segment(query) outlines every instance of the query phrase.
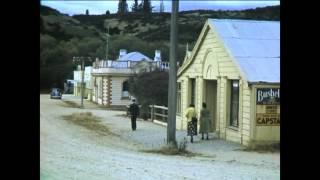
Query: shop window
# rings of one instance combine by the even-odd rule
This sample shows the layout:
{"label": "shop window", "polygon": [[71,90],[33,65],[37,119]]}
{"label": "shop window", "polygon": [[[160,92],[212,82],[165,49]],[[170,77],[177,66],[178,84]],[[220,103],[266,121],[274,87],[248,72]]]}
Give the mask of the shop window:
{"label": "shop window", "polygon": [[230,101],[230,126],[238,127],[239,123],[239,81],[237,80],[231,80],[230,88],[230,96],[231,94]]}

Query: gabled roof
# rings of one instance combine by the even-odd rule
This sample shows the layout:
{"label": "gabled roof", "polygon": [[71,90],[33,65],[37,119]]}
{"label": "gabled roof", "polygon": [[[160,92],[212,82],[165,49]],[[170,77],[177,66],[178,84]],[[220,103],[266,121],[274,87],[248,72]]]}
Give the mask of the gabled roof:
{"label": "gabled roof", "polygon": [[266,21],[244,20],[234,20],[226,19],[222,20],[214,19],[208,19],[208,23],[212,29],[216,31],[229,53],[240,67],[240,69],[245,75],[248,82],[265,82],[274,83],[280,82],[280,21]]}
{"label": "gabled roof", "polygon": [[129,53],[125,55],[118,59],[120,61],[139,61],[146,60],[150,61],[152,60],[148,57],[139,52],[132,52],[130,53]]}

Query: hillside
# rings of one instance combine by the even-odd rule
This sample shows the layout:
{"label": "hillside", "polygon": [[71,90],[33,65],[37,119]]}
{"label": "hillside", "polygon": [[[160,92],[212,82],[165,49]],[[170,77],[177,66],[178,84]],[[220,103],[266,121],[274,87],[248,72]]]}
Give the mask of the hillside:
{"label": "hillside", "polygon": [[[130,13],[120,16],[116,14],[102,15],[78,15],[70,16],[63,14],[56,10],[45,6],[41,6],[40,12],[40,84],[45,88],[51,87],[54,82],[61,86],[64,79],[68,78],[72,78],[72,70],[76,67],[72,62],[72,56],[90,56],[94,57],[105,58],[106,40],[106,31],[105,24],[109,26],[110,39],[109,40],[109,59],[116,59],[118,55],[119,49],[123,48],[129,51],[139,51],[152,58],[154,55],[154,49],[160,49],[162,54],[162,60],[169,61],[170,20],[170,13],[154,13],[147,15],[136,13]],[[206,19],[211,18],[222,19],[244,19],[267,20],[280,20],[280,6],[271,6],[273,7],[259,8],[250,10],[238,11],[210,11],[204,10],[180,12],[178,18],[178,61],[182,60],[185,54],[185,46],[188,42],[191,49],[198,37]]]}
{"label": "hillside", "polygon": [[[147,16],[135,13],[129,13],[120,17],[116,14],[106,15],[77,15],[71,16],[83,24],[95,27],[105,33],[105,24],[108,24],[110,28],[110,34],[114,35],[118,34],[131,35],[135,36],[143,40],[152,41],[169,41],[170,29],[170,13],[154,13]],[[184,44],[188,42],[191,43],[196,40],[202,28],[204,23],[208,18],[225,19],[244,19],[267,20],[280,20],[280,6],[271,6],[264,8],[259,8],[241,11],[211,11],[207,10],[187,11],[181,12],[179,13],[178,22],[179,36],[179,43]]]}

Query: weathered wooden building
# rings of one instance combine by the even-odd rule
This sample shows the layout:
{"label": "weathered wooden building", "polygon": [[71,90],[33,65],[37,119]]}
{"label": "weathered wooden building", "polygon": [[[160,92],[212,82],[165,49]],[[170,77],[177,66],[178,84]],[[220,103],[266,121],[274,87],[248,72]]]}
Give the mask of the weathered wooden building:
{"label": "weathered wooden building", "polygon": [[177,110],[176,125],[177,129],[186,129],[187,123],[185,115],[185,111],[189,104],[194,104],[199,114],[203,102],[207,103],[207,106],[211,113],[212,127],[220,138],[240,143],[244,145],[253,145],[280,142],[280,23],[276,21],[232,20],[226,19],[222,20],[208,19],[205,24],[197,41],[192,51],[187,53],[185,60],[177,72],[177,101]]}

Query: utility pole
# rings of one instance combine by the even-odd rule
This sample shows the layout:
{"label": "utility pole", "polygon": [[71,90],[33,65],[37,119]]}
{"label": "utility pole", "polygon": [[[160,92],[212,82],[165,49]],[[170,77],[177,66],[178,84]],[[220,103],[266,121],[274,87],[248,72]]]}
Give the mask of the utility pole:
{"label": "utility pole", "polygon": [[107,25],[107,38],[106,51],[106,60],[108,60],[108,48],[109,44],[108,46],[109,42],[109,25]]}
{"label": "utility pole", "polygon": [[81,74],[82,72],[81,81],[81,108],[85,107],[83,105],[84,91],[84,73],[85,69],[84,64],[84,59],[82,59],[81,72],[82,70]]}
{"label": "utility pole", "polygon": [[170,41],[170,58],[169,75],[169,79],[168,100],[168,116],[167,137],[167,143],[170,144],[176,144],[176,78],[177,54],[176,56],[177,48],[177,20],[179,1],[177,0],[172,0],[172,7],[171,20]]}
{"label": "utility pole", "polygon": [[163,13],[164,11],[164,7],[163,0],[160,0],[160,13]]}
{"label": "utility pole", "polygon": [[83,102],[84,96],[84,88],[85,90],[84,81],[84,76],[85,66],[85,62],[86,60],[91,62],[92,61],[90,57],[73,57],[73,62],[81,62],[81,75],[82,73],[81,78],[81,106],[79,107],[84,108]]}

